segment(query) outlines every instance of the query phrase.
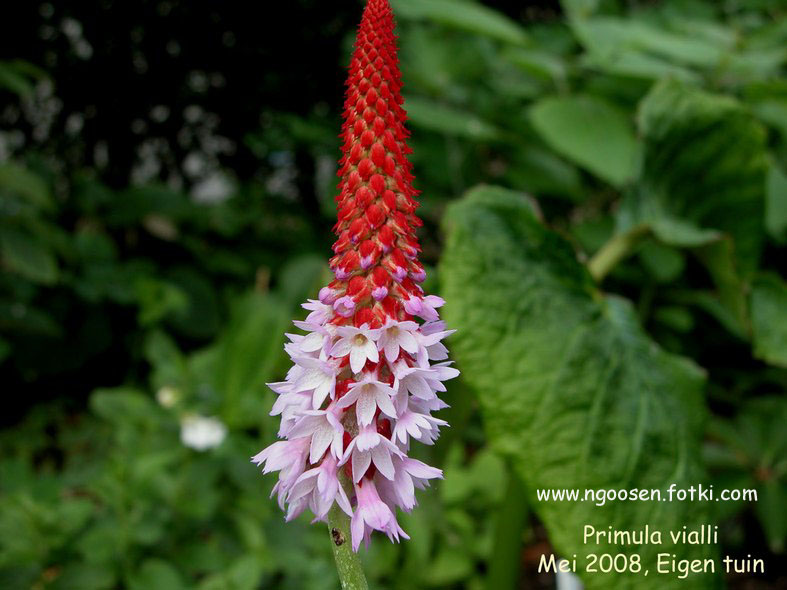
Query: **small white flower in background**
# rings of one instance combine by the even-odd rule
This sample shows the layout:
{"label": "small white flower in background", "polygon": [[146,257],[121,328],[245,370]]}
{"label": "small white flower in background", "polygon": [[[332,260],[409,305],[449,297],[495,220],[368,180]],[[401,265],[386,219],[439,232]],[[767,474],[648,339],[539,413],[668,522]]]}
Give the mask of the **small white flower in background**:
{"label": "small white flower in background", "polygon": [[161,406],[165,408],[172,408],[178,401],[180,397],[180,393],[175,387],[165,386],[159,389],[156,393],[156,399]]}
{"label": "small white flower in background", "polygon": [[223,441],[227,434],[227,427],[218,419],[214,417],[208,417],[192,414],[184,416],[181,420],[181,430],[180,434],[181,442],[187,447],[200,451],[204,451],[219,446]]}
{"label": "small white flower in background", "polygon": [[570,572],[563,572],[558,570],[556,574],[556,586],[557,590],[583,590],[584,586],[578,577],[574,574]]}

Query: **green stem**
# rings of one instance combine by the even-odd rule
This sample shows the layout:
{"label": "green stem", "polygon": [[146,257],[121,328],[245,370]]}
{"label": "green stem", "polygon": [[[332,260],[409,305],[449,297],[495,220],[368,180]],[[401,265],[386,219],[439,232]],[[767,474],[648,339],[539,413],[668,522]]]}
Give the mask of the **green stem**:
{"label": "green stem", "polygon": [[511,590],[520,587],[522,535],[527,519],[528,511],[524,489],[517,475],[509,465],[506,491],[501,504],[497,509],[494,526],[493,549],[485,585],[487,590]]}
{"label": "green stem", "polygon": [[642,224],[634,227],[623,233],[614,235],[591,259],[588,264],[589,271],[594,280],[599,283],[603,281],[607,274],[613,270],[620,262],[631,254],[636,246],[649,234],[650,230],[648,225]]}
{"label": "green stem", "polygon": [[[329,537],[333,551],[342,590],[368,590],[368,586],[358,554],[352,550],[350,519],[335,502],[328,514],[328,521]],[[342,422],[346,431],[354,438],[358,433],[358,427],[355,412],[351,410],[345,414]],[[338,472],[339,483],[343,488],[348,497],[352,497],[353,489],[352,483],[341,467]]]}
{"label": "green stem", "polygon": [[329,536],[338,572],[342,590],[367,590],[368,586],[358,554],[352,551],[351,544],[350,519],[335,502],[328,515]]}

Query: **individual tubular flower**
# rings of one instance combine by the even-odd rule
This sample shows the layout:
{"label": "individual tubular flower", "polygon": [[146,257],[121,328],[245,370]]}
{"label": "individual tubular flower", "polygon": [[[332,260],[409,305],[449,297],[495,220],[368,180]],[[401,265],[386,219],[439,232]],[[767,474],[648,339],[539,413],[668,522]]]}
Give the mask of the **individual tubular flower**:
{"label": "individual tubular flower", "polygon": [[338,220],[334,230],[338,237],[330,264],[336,279],[320,290],[317,300],[310,300],[302,306],[310,312],[305,321],[294,322],[305,334],[289,334],[285,349],[294,363],[284,382],[269,385],[279,396],[270,415],[282,415],[279,436],[283,438],[251,459],[266,472],[279,471],[279,479],[273,491],[290,520],[309,508],[318,520],[324,520],[334,502],[351,518],[352,546],[356,552],[362,539],[368,544],[373,529],[385,533],[390,539],[409,538],[396,521],[396,508],[409,512],[416,504],[414,489],[427,487],[432,479],[443,477],[440,470],[408,457],[411,441],[433,444],[446,422],[431,415],[446,405],[437,395],[445,390],[444,382],[460,373],[450,366],[442,340],[451,333],[439,319],[438,308],[444,304],[441,298],[423,293],[424,270],[417,258],[420,248],[414,231],[419,227],[407,139],[392,13],[388,0],[368,0],[358,33],[347,84],[337,202]]}

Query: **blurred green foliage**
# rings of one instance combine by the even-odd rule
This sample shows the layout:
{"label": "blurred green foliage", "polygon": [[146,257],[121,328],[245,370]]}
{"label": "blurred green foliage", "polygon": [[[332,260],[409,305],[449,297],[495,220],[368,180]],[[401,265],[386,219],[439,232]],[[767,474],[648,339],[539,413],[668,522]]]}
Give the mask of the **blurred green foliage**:
{"label": "blurred green foliage", "polygon": [[[567,473],[591,453],[610,468],[590,474],[606,484],[649,460],[658,479],[670,465],[668,434],[680,423],[694,474],[708,470],[716,487],[755,487],[762,494],[758,504],[719,504],[726,553],[770,553],[770,587],[778,587],[787,527],[787,470],[784,435],[787,383],[787,6],[758,0],[633,2],[606,0],[563,0],[562,11],[528,14],[522,22],[471,0],[391,0],[399,20],[401,56],[418,189],[422,189],[424,259],[441,267],[439,282],[431,272],[428,289],[446,294],[463,379],[448,390],[450,429],[423,457],[444,468],[446,479],[419,496],[421,507],[401,520],[412,540],[396,547],[377,539],[363,560],[377,588],[496,588],[520,577],[540,588],[530,546],[549,551],[542,524],[526,515],[514,472],[529,485],[574,485]],[[26,416],[0,433],[0,587],[12,589],[335,588],[336,582],[325,529],[304,519],[287,524],[268,492],[274,482],[249,465],[248,458],[275,438],[275,422],[266,415],[274,397],[263,384],[284,374],[283,334],[326,278],[327,241],[314,224],[331,227],[339,104],[329,113],[266,112],[265,125],[248,131],[243,149],[271,164],[270,176],[239,181],[224,198],[202,199],[162,183],[135,183],[111,189],[94,166],[75,170],[33,144],[0,153],[0,364],[8,398],[33,390],[43,398],[14,401]],[[0,62],[0,90],[22,105],[48,77],[39,68],[18,60]],[[606,363],[619,363],[620,375],[607,389],[609,407],[596,438],[584,438],[588,408],[606,371]],[[562,520],[554,506],[533,506],[552,543],[565,551],[583,513]],[[297,154],[307,153],[317,211],[300,209],[289,180]],[[215,447],[198,450],[182,442],[189,421],[202,415],[227,428]],[[653,406],[648,439],[629,457],[626,422],[637,403]],[[444,260],[439,225],[445,207],[479,182],[509,189],[478,189],[455,205],[446,222],[448,250]],[[567,365],[557,398],[538,379],[555,369],[556,358]],[[582,345],[567,351],[560,343],[572,328],[583,334]],[[486,353],[502,342],[510,344],[491,369]],[[485,260],[493,260],[509,272],[490,275]],[[632,512],[620,516],[625,523],[648,517]]]}

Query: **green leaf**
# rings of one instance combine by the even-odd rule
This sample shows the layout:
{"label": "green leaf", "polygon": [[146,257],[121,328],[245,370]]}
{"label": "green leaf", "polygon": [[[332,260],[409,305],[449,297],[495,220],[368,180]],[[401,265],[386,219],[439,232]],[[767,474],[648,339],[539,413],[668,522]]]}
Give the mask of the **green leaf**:
{"label": "green leaf", "polygon": [[151,185],[129,188],[112,200],[112,207],[107,211],[106,220],[108,224],[121,226],[132,225],[141,221],[148,215],[159,215],[159,223],[163,221],[173,224],[182,219],[189,216],[193,211],[193,206],[184,194],[172,190],[166,186]]}
{"label": "green leaf", "polygon": [[268,413],[265,409],[266,399],[263,395],[266,382],[273,380],[274,372],[282,355],[283,335],[290,322],[290,310],[272,295],[262,295],[253,292],[235,303],[228,328],[212,350],[214,354],[211,360],[214,389],[219,393],[224,409],[221,418],[231,426],[247,426],[258,424],[261,417]]}
{"label": "green leaf", "polygon": [[742,274],[733,241],[728,235],[723,238],[698,248],[694,251],[698,258],[706,267],[716,287],[718,299],[723,308],[729,312],[730,317],[734,319],[736,326],[732,333],[745,335],[750,334],[751,330],[749,308],[747,299],[748,289],[748,278]]}
{"label": "green leaf", "polygon": [[750,276],[757,266],[764,239],[764,209],[766,161],[764,129],[739,103],[729,97],[710,94],[674,80],[667,80],[656,85],[641,103],[638,116],[640,133],[644,140],[644,160],[639,183],[626,197],[619,220],[621,229],[644,222],[650,224],[660,239],[675,246],[697,246],[711,242],[725,232],[733,238],[736,261],[743,277]]}
{"label": "green leaf", "polygon": [[237,558],[230,567],[227,573],[227,577],[230,582],[233,589],[242,590],[254,590],[260,586],[260,582],[263,572],[263,565],[260,559],[253,555],[248,555]]}
{"label": "green leaf", "polygon": [[781,243],[787,242],[787,176],[782,169],[774,163],[769,168],[767,187],[767,196],[765,218],[765,223],[769,234],[776,240]]}
{"label": "green leaf", "polygon": [[746,331],[747,327],[741,323],[741,318],[735,314],[733,310],[723,304],[718,293],[699,290],[690,290],[688,291],[678,291],[672,292],[671,297],[676,303],[693,306],[703,311],[716,320],[723,327],[736,337],[742,340],[749,339]]}
{"label": "green leaf", "polygon": [[55,338],[60,338],[63,334],[63,330],[60,324],[48,313],[19,301],[6,301],[0,300],[0,329],[19,332],[25,334]]}
{"label": "green leaf", "polygon": [[648,240],[641,248],[638,253],[640,260],[657,282],[664,283],[668,283],[677,279],[683,272],[686,264],[684,256],[682,252],[674,248],[659,243],[653,240]]}
{"label": "green leaf", "polygon": [[326,273],[330,272],[323,257],[315,255],[305,255],[291,259],[280,271],[277,282],[277,291],[281,296],[285,303],[293,307],[301,305],[307,298],[314,298],[322,285],[332,280]]}
{"label": "green leaf", "polygon": [[755,507],[759,519],[767,538],[772,551],[777,554],[784,551],[787,538],[787,513],[784,509],[787,504],[787,485],[783,482],[769,480],[762,486],[759,499]]}
{"label": "green leaf", "polygon": [[58,268],[56,260],[53,254],[47,246],[35,237],[26,232],[14,228],[0,227],[0,254],[5,265],[13,271],[34,282],[49,285],[54,284],[58,278]]}
{"label": "green leaf", "polygon": [[501,132],[492,125],[482,120],[474,114],[421,97],[408,97],[404,105],[410,122],[414,125],[428,130],[478,141],[491,141],[499,138]]}
{"label": "green leaf", "polygon": [[6,162],[0,165],[0,191],[8,191],[18,195],[28,200],[35,205],[44,209],[50,209],[53,205],[52,197],[48,186],[42,178],[25,167],[13,162]]}
{"label": "green leaf", "polygon": [[527,40],[527,35],[522,27],[504,15],[487,7],[468,0],[392,0],[395,15],[403,19],[433,21],[454,28],[483,35],[509,43],[521,45],[525,44]]}
{"label": "green leaf", "polygon": [[766,98],[753,102],[751,105],[752,110],[760,120],[772,127],[785,138],[787,138],[787,97],[775,97],[771,98]]}
{"label": "green leaf", "polygon": [[195,339],[206,339],[214,335],[219,328],[220,320],[219,302],[213,286],[208,278],[196,270],[187,266],[177,266],[166,273],[167,280],[186,298],[186,304],[182,306],[174,306],[167,318],[168,322],[180,333]]}
{"label": "green leaf", "polygon": [[61,574],[57,577],[52,585],[46,587],[52,590],[108,590],[114,587],[116,582],[116,577],[112,568],[109,564],[93,565],[89,564],[71,563],[65,567]]}
{"label": "green leaf", "polygon": [[29,78],[24,71],[20,71],[15,62],[4,61],[0,61],[0,88],[4,88],[20,96],[28,96],[33,93],[34,87]]}
{"label": "green leaf", "polygon": [[[603,551],[637,552],[653,571],[657,552],[677,552],[684,558],[711,557],[709,547],[673,545],[667,531],[706,522],[706,506],[697,503],[615,502],[596,507],[593,503],[536,501],[536,488],[622,489],[666,489],[673,483],[686,488],[703,480],[698,448],[705,414],[702,398],[704,373],[689,360],[664,352],[642,330],[629,301],[600,295],[567,241],[542,226],[527,201],[514,192],[492,187],[479,187],[449,208],[446,219],[447,242],[440,269],[447,323],[459,330],[451,343],[464,378],[477,393],[490,443],[508,457],[526,485],[533,508],[548,530],[552,543],[561,556]],[[688,584],[697,589],[715,587],[711,574],[694,574],[687,580],[619,574],[583,577],[587,588],[678,589]],[[621,530],[640,529],[646,525],[664,532],[664,545],[631,547],[583,545],[584,524],[606,531],[609,525]]]}
{"label": "green leaf", "polygon": [[503,57],[524,71],[533,76],[558,84],[564,84],[567,77],[567,66],[564,60],[554,53],[539,49],[510,48],[503,53]]}
{"label": "green leaf", "polygon": [[668,76],[687,81],[694,81],[700,78],[690,70],[658,57],[632,51],[606,56],[591,53],[582,58],[582,64],[586,67],[600,70],[608,74],[653,80],[659,79]]}
{"label": "green leaf", "polygon": [[715,43],[696,35],[686,35],[659,28],[642,21],[605,16],[584,20],[572,20],[572,28],[584,47],[601,62],[613,62],[628,53],[639,54],[645,57],[650,56],[655,60],[662,57],[664,64],[674,63],[698,67],[711,68],[720,62],[726,50],[723,43]]}
{"label": "green leaf", "polygon": [[730,480],[736,477],[735,485],[725,485],[728,489],[757,487],[758,500],[752,507],[757,515],[772,550],[777,553],[783,551],[787,540],[787,516],[783,510],[787,496],[787,463],[784,459],[787,454],[787,430],[783,427],[787,419],[787,400],[782,396],[765,396],[746,401],[738,415],[732,421],[728,418],[715,418],[709,425],[710,442],[707,457],[723,469],[722,474]]}
{"label": "green leaf", "polygon": [[560,3],[565,13],[572,19],[583,19],[592,15],[598,8],[600,0],[561,0]]}
{"label": "green leaf", "polygon": [[690,311],[684,307],[676,306],[662,306],[655,309],[653,313],[653,317],[655,321],[677,332],[684,333],[690,332],[694,326],[694,319]]}
{"label": "green leaf", "polygon": [[142,392],[131,388],[118,388],[114,389],[97,389],[90,398],[90,407],[96,414],[109,421],[115,423],[131,420],[136,420],[142,422],[149,422],[157,410],[152,400]]}
{"label": "green leaf", "polygon": [[181,575],[174,567],[164,560],[158,559],[147,559],[137,571],[132,573],[127,580],[129,590],[178,590],[185,589],[186,585]]}
{"label": "green leaf", "polygon": [[530,109],[530,118],[535,129],[552,149],[601,178],[616,186],[621,186],[634,177],[637,162],[638,148],[632,127],[625,115],[613,106],[598,98],[590,96],[571,96],[567,97],[548,97],[540,100]]}
{"label": "green leaf", "polygon": [[758,358],[771,364],[787,368],[787,284],[782,279],[775,275],[760,275],[753,283],[751,295],[751,307],[754,355]]}
{"label": "green leaf", "polygon": [[135,294],[139,306],[138,321],[141,325],[146,326],[154,324],[171,314],[178,313],[185,315],[189,307],[189,298],[179,286],[153,277],[141,276],[136,281],[134,285]]}
{"label": "green leaf", "polygon": [[535,145],[523,146],[511,156],[511,163],[505,176],[510,186],[541,196],[554,196],[578,202],[583,201],[584,193],[581,178],[577,168],[555,155],[551,150]]}
{"label": "green leaf", "polygon": [[444,587],[452,585],[468,577],[472,571],[473,567],[473,562],[472,558],[468,553],[468,548],[461,547],[449,547],[439,551],[430,564],[426,578],[427,582],[431,586]]}

